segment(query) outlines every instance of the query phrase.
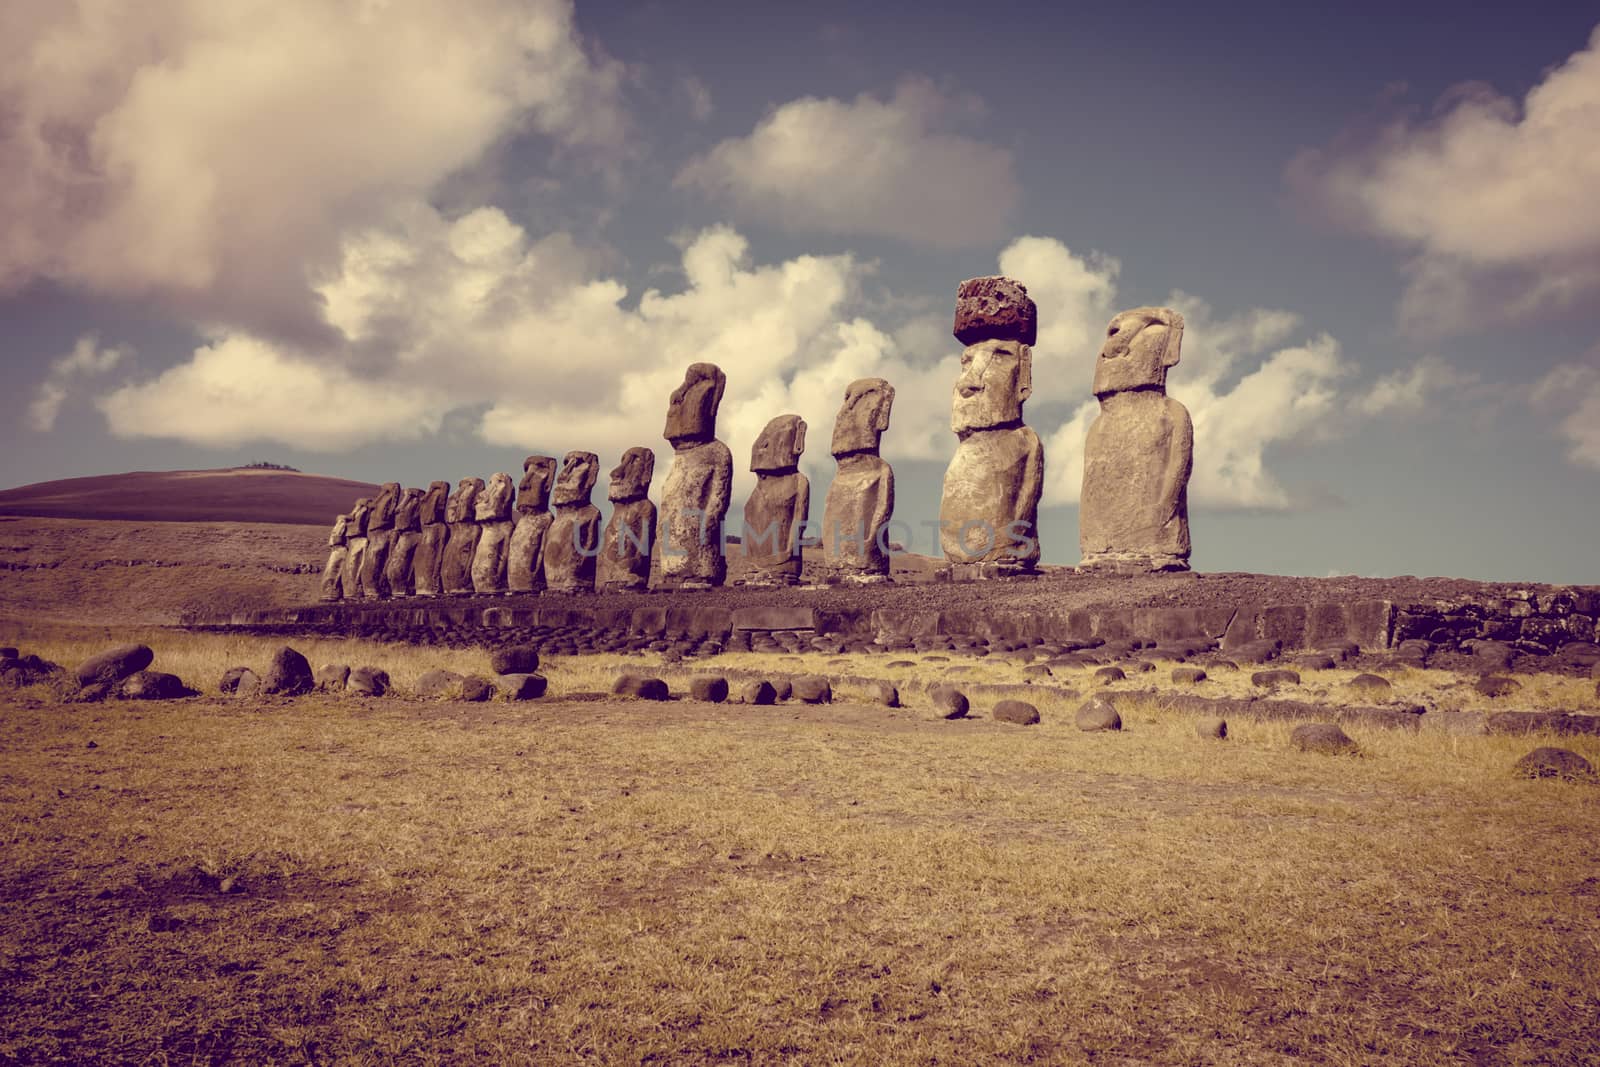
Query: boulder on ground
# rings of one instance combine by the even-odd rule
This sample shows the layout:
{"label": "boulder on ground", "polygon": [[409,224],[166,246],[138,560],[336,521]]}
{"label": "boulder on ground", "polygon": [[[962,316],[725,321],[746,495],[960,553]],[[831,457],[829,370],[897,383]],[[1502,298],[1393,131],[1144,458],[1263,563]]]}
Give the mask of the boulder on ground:
{"label": "boulder on ground", "polygon": [[744,684],[741,690],[741,696],[742,702],[748,705],[763,706],[774,704],[777,699],[777,690],[770,681],[762,680],[753,680]]}
{"label": "boulder on ground", "polygon": [[350,672],[347,685],[348,691],[354,695],[378,697],[387,695],[391,688],[390,679],[386,671],[368,666],[363,666]]}
{"label": "boulder on ground", "polygon": [[613,687],[613,694],[654,701],[665,701],[669,699],[670,693],[666,682],[658,677],[633,674],[624,674],[618,678]]}
{"label": "boulder on ground", "polygon": [[223,675],[219,683],[219,691],[224,695],[235,695],[241,680],[247,673],[255,678],[254,672],[244,666],[235,666],[227,670]]}
{"label": "boulder on ground", "polygon": [[533,672],[526,673],[510,673],[499,676],[499,684],[506,699],[512,701],[536,700],[544,696],[548,687],[547,679],[543,675]]}
{"label": "boulder on ground", "polygon": [[938,685],[929,693],[936,713],[940,718],[948,720],[963,718],[968,714],[970,703],[966,695],[951,685]]}
{"label": "boulder on ground", "polygon": [[318,691],[336,693],[345,691],[349,683],[352,669],[346,664],[326,664],[316,670],[314,676],[315,686]]}
{"label": "boulder on ground", "polygon": [[1519,759],[1512,769],[1517,776],[1531,778],[1553,777],[1567,779],[1584,779],[1593,777],[1593,766],[1580,755],[1567,749],[1556,747],[1541,747],[1533,750]]}
{"label": "boulder on ground", "polygon": [[1301,680],[1300,675],[1294,670],[1280,668],[1254,672],[1251,676],[1252,684],[1258,687],[1274,688],[1281,685],[1298,685]]}
{"label": "boulder on ground", "polygon": [[873,684],[872,688],[877,703],[886,707],[895,708],[901,706],[897,687],[886,681],[878,681]]}
{"label": "boulder on ground", "polygon": [[97,683],[117,683],[146,668],[153,662],[154,653],[148,646],[141,644],[127,644],[104,651],[85,661],[76,668],[75,674],[80,685],[88,686]]}
{"label": "boulder on ground", "polygon": [[722,703],[728,698],[729,688],[727,680],[719,675],[701,675],[690,678],[690,694],[692,699],[703,702]]}
{"label": "boulder on ground", "polygon": [[1049,666],[1045,664],[1032,664],[1023,668],[1022,673],[1025,677],[1042,677],[1044,678],[1053,677],[1053,672]]}
{"label": "boulder on ground", "polygon": [[1008,699],[997,702],[992,711],[992,717],[997,721],[1020,725],[1037,725],[1041,719],[1039,711],[1035,705],[1020,700]]}
{"label": "boulder on ground", "polygon": [[1475,683],[1474,688],[1476,692],[1490,698],[1496,698],[1509,695],[1521,689],[1521,683],[1514,679],[1506,676],[1489,674],[1482,677]]}
{"label": "boulder on ground", "polygon": [[1371,673],[1362,673],[1352,677],[1346,685],[1350,688],[1368,694],[1381,694],[1390,692],[1392,688],[1391,683],[1385,678],[1379,675]]}
{"label": "boulder on ground", "polygon": [[1124,680],[1127,674],[1119,667],[1109,665],[1098,668],[1094,673],[1093,677],[1099,684],[1108,684],[1112,682]]}
{"label": "boulder on ground", "polygon": [[1359,754],[1359,746],[1337,725],[1330,723],[1305,723],[1294,728],[1290,736],[1290,744],[1300,751],[1332,755]]}
{"label": "boulder on ground", "polygon": [[262,680],[261,692],[266,695],[300,695],[311,692],[315,684],[315,679],[309,663],[301,653],[286,645],[277,650]]}
{"label": "boulder on ground", "polygon": [[775,698],[777,702],[781,702],[789,700],[793,692],[792,682],[786,678],[777,680],[773,683],[775,688]]}
{"label": "boulder on ground", "polygon": [[254,697],[260,694],[262,680],[256,673],[246,668],[237,668],[243,672],[235,678],[231,693],[235,699],[246,699]]}
{"label": "boulder on ground", "polygon": [[491,700],[497,692],[496,687],[486,679],[478,676],[468,676],[461,681],[460,700],[468,702],[485,702]]}
{"label": "boulder on ground", "polygon": [[158,671],[140,670],[123,680],[117,690],[122,699],[151,700],[175,699],[191,695],[190,691],[176,675]]}
{"label": "boulder on ground", "polygon": [[1207,679],[1206,671],[1198,667],[1186,666],[1172,668],[1171,675],[1171,681],[1176,684],[1197,684]]}
{"label": "boulder on ground", "polygon": [[1225,740],[1228,735],[1227,724],[1224,718],[1213,716],[1199,718],[1196,723],[1196,732],[1199,737],[1206,739]]}
{"label": "boulder on ground", "polygon": [[20,653],[17,647],[10,646],[0,647],[0,664],[14,661],[20,658]]}
{"label": "boulder on ground", "polygon": [[1075,725],[1083,732],[1114,731],[1121,731],[1122,721],[1113,703],[1106,698],[1097,696],[1092,698],[1079,707],[1075,715]]}
{"label": "boulder on ground", "polygon": [[808,704],[832,703],[831,683],[827,678],[819,675],[803,675],[791,680],[791,690],[794,698]]}
{"label": "boulder on ground", "polygon": [[430,698],[451,697],[459,694],[461,685],[466,677],[456,672],[435,669],[428,671],[419,678],[415,686],[415,692],[419,697]]}
{"label": "boulder on ground", "polygon": [[530,674],[539,670],[540,664],[539,648],[529,645],[519,645],[497,649],[492,652],[490,658],[490,665],[493,672],[498,675],[519,674]]}
{"label": "boulder on ground", "polygon": [[1325,653],[1311,653],[1295,657],[1295,666],[1301,670],[1330,670],[1335,668],[1336,663],[1333,657]]}

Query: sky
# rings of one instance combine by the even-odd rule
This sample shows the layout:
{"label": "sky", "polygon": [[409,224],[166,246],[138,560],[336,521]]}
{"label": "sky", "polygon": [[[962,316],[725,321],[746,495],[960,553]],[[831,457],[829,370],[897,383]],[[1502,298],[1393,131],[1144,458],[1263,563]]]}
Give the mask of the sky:
{"label": "sky", "polygon": [[1077,501],[1099,339],[1118,310],[1164,304],[1186,317],[1182,357],[1167,383],[1196,426],[1190,513],[1195,569],[1310,575],[1427,575],[1600,584],[1600,15],[1584,4],[1180,4],[698,3],[572,4],[555,0],[283,0],[13,1],[0,8],[0,359],[0,487],[120,471],[215,468],[265,460],[324,474],[413,485],[521,470],[523,456],[594,450],[608,470],[630,445],[657,449],[656,500],[672,454],[661,434],[668,397],[690,362],[713,361],[728,374],[718,433],[735,454],[735,519],[750,488],[749,448],[768,419],[792,411],[808,421],[815,519],[834,466],[825,446],[848,382],[880,375],[898,392],[882,452],[897,470],[897,520],[936,520],[960,347],[949,333],[959,281],[1003,272],[1028,286],[1041,322],[1026,416],[1047,450],[1040,530],[1045,563],[1077,563]]}

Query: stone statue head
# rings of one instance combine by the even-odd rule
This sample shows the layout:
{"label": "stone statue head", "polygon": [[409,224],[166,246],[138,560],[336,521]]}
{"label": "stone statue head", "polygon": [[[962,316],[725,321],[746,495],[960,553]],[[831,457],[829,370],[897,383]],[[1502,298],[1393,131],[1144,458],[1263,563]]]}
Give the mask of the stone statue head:
{"label": "stone statue head", "polygon": [[549,504],[550,493],[557,471],[557,460],[551,456],[537,455],[525,458],[524,475],[518,487],[516,509],[519,513],[528,514],[546,511]]}
{"label": "stone statue head", "polygon": [[365,537],[371,508],[371,500],[365,497],[357,499],[348,517],[347,528],[347,537]]}
{"label": "stone statue head", "polygon": [[613,502],[631,501],[645,497],[648,493],[654,470],[655,458],[653,450],[643,447],[632,447],[624,453],[618,465],[610,473],[610,481],[608,489],[608,499]]}
{"label": "stone statue head", "polygon": [[480,522],[500,522],[509,520],[515,491],[515,484],[508,473],[498,472],[491,476],[485,489],[478,494],[475,503],[475,519]]}
{"label": "stone statue head", "polygon": [[395,510],[394,523],[395,529],[400,532],[415,531],[420,527],[419,514],[424,495],[423,490],[415,488],[405,489]]}
{"label": "stone statue head", "polygon": [[346,541],[349,516],[341,514],[336,519],[329,536],[327,543],[330,547],[343,545]]}
{"label": "stone statue head", "polygon": [[864,378],[852,382],[847,388],[843,403],[836,418],[830,451],[835,457],[857,452],[877,452],[882,433],[888,428],[896,390],[883,378]]}
{"label": "stone statue head", "polygon": [[784,473],[794,471],[805,448],[807,425],[798,414],[784,414],[776,417],[769,421],[753,445],[750,470],[759,473]]}
{"label": "stone statue head", "polygon": [[709,441],[715,438],[717,412],[725,389],[726,377],[721,368],[709,363],[693,363],[686,371],[684,382],[671,395],[664,433],[665,438],[678,448]]}
{"label": "stone statue head", "polygon": [[380,488],[380,492],[373,502],[369,523],[369,530],[376,531],[390,528],[393,524],[395,509],[398,505],[402,490],[399,483],[384,483]]}
{"label": "stone statue head", "polygon": [[420,520],[423,525],[435,525],[446,521],[446,513],[448,498],[450,494],[450,486],[448,482],[440,481],[433,481],[425,492],[420,507]]}
{"label": "stone statue head", "polygon": [[1164,392],[1167,369],[1180,361],[1184,322],[1182,315],[1168,308],[1140,307],[1119,313],[1110,321],[1106,338],[1096,363],[1092,389],[1098,398],[1121,392],[1142,389]]}
{"label": "stone statue head", "polygon": [[484,480],[476,477],[467,477],[459,482],[455,492],[449,497],[446,510],[446,521],[450,523],[475,521],[477,496],[485,487]]}
{"label": "stone statue head", "polygon": [[988,428],[1020,424],[1023,417],[1022,406],[1031,393],[1031,346],[1012,339],[989,339],[965,346],[961,359],[961,372],[953,389],[951,427],[958,434]]}
{"label": "stone statue head", "polygon": [[557,507],[589,504],[598,473],[598,457],[594,452],[572,451],[565,455],[562,468],[555,484],[553,502]]}

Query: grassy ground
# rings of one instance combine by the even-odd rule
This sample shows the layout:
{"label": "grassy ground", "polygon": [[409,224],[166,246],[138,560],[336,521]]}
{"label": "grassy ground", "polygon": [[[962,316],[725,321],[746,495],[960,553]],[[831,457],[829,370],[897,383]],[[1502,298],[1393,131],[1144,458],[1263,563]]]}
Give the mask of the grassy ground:
{"label": "grassy ground", "polygon": [[[1070,726],[1070,702],[1041,697],[1042,726],[932,721],[919,708],[669,705],[602,700],[473,705],[320,696],[242,705],[210,697],[168,704],[52,705],[20,698],[0,707],[0,1060],[23,1062],[606,1062],[1576,1063],[1600,1061],[1600,787],[1512,778],[1509,765],[1539,740],[1360,731],[1366,759],[1312,757],[1289,750],[1286,725],[1234,722],[1228,742],[1203,742],[1185,717],[1130,704],[1123,734],[1083,735]],[[270,644],[164,635],[155,665],[206,686],[236,661],[263,666]],[[311,660],[384,665],[402,685],[431,666],[484,672],[484,654],[305,642]],[[619,659],[550,663],[555,693],[605,689]],[[24,643],[64,659],[99,636]],[[1600,744],[1587,738],[1560,741],[1600,763]],[[978,662],[972,674],[1017,669]],[[839,664],[830,673],[885,674]]]}

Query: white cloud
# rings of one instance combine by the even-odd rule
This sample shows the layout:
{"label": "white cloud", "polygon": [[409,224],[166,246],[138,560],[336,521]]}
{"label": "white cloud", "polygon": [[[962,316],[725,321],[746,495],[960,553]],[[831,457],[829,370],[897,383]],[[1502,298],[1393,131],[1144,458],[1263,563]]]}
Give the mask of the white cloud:
{"label": "white cloud", "polygon": [[951,98],[925,79],[906,79],[887,102],[865,93],[852,101],[808,96],[782,105],[761,121],[748,137],[727,139],[680,170],[676,185],[698,190],[731,207],[739,216],[773,222],[793,231],[887,236],[918,244],[961,246],[999,239],[1020,197],[1010,151],[947,130],[950,120],[977,109],[975,101]]}
{"label": "white cloud", "polygon": [[1355,413],[1369,417],[1391,414],[1410,414],[1422,411],[1442,393],[1475,383],[1478,376],[1460,371],[1438,356],[1424,356],[1415,361],[1410,367],[1398,369],[1377,379],[1366,391],[1352,400]]}
{"label": "white cloud", "polygon": [[39,432],[47,432],[53,429],[74,379],[104,374],[114,368],[128,352],[122,347],[100,348],[96,334],[86,334],[79,337],[70,353],[52,362],[50,370],[27,408],[25,419],[29,428]]}
{"label": "white cloud", "polygon": [[588,58],[575,34],[570,0],[482,0],[446,6],[415,0],[338,4],[309,0],[227,3],[193,0],[129,5],[20,0],[0,7],[0,95],[6,102],[6,148],[0,159],[0,290],[41,276],[98,292],[162,300],[193,319],[304,339],[322,326],[307,278],[337,259],[345,233],[380,222],[421,202],[432,188],[506,137],[535,132],[572,149],[616,150],[625,136],[617,67]]}
{"label": "white cloud", "polygon": [[1564,363],[1555,367],[1534,385],[1529,395],[1532,404],[1538,412],[1560,416],[1555,429],[1568,445],[1567,457],[1573,464],[1600,470],[1600,363]]}
{"label": "white cloud", "polygon": [[1416,331],[1459,332],[1494,317],[1522,318],[1549,307],[1572,306],[1600,291],[1600,214],[1593,209],[1594,190],[1600,187],[1600,155],[1593,132],[1600,127],[1600,27],[1585,47],[1555,68],[1519,104],[1480,84],[1456,87],[1430,122],[1398,123],[1363,142],[1303,154],[1290,165],[1290,179],[1337,214],[1416,251],[1408,269],[1413,278],[1400,308],[1403,323]]}

